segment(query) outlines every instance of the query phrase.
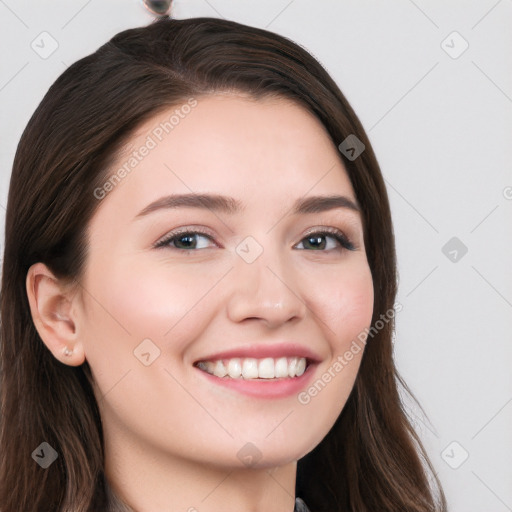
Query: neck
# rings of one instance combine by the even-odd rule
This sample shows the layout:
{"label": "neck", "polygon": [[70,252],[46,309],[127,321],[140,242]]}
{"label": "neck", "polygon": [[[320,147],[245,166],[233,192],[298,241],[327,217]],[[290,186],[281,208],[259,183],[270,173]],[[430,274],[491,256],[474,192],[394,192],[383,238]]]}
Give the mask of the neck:
{"label": "neck", "polygon": [[105,472],[109,512],[155,512],[165,510],[177,510],[189,512],[239,512],[243,510],[249,512],[293,512],[295,503],[295,485],[297,462],[293,462],[283,466],[268,468],[247,468],[219,467],[189,460],[180,459],[152,452],[150,448],[136,449],[132,445],[123,443],[119,434],[114,443],[105,443]]}

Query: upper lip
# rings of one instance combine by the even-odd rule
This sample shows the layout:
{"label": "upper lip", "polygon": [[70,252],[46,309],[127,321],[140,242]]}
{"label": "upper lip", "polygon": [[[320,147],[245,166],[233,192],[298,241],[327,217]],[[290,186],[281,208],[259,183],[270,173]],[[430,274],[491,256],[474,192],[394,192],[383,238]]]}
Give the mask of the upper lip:
{"label": "upper lip", "polygon": [[305,358],[312,363],[317,363],[322,360],[318,355],[308,348],[294,343],[281,343],[272,345],[253,345],[235,348],[207,355],[195,361],[194,365],[202,361],[213,361],[222,359],[243,358],[250,358],[261,359],[269,357],[273,358],[286,357],[300,357]]}

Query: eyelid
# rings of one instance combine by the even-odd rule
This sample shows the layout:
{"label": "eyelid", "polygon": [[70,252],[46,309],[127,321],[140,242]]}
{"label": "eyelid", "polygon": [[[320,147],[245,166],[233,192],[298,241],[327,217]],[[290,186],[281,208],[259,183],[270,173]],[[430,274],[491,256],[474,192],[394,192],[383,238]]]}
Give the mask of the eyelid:
{"label": "eyelid", "polygon": [[191,225],[186,225],[188,226],[179,227],[169,232],[152,245],[154,248],[158,248],[164,246],[171,240],[181,234],[186,234],[190,233],[199,234],[208,237],[213,243],[219,247],[219,244],[215,240],[215,235],[212,231],[207,228]]}
{"label": "eyelid", "polygon": [[[354,251],[359,249],[359,245],[353,241],[351,236],[347,235],[345,231],[339,228],[330,226],[317,226],[312,228],[309,228],[303,236],[299,243],[309,236],[313,234],[319,234],[332,237],[340,244],[342,249]],[[317,251],[320,252],[329,252],[327,251]],[[340,237],[341,241],[337,239]]]}
{"label": "eyelid", "polygon": [[[329,236],[337,241],[339,245],[338,250],[347,250],[354,251],[359,249],[359,245],[353,241],[352,237],[348,236],[345,231],[339,228],[331,226],[318,226],[310,228],[304,233],[299,241],[295,245],[302,243],[308,236],[315,234],[323,236]],[[216,242],[216,236],[209,228],[205,228],[201,226],[187,225],[175,229],[166,234],[153,244],[153,248],[159,248],[166,247],[169,242],[177,237],[181,234],[195,234],[207,237],[218,247],[223,247]],[[319,250],[310,252],[331,252]],[[188,252],[195,252],[198,250],[185,250]]]}

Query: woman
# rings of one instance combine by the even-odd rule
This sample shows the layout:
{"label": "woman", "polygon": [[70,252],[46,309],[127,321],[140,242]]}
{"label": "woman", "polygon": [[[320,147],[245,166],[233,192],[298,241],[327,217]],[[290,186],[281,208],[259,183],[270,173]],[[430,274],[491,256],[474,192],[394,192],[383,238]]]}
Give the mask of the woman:
{"label": "woman", "polygon": [[209,511],[445,511],[445,498],[423,448],[401,406],[397,385],[403,385],[391,359],[396,277],[395,250],[389,204],[381,172],[362,125],[331,77],[307,51],[280,35],[212,17],[176,21],[165,16],[146,27],[122,31],[94,53],[71,65],[53,84],[32,117],[18,146],[9,190],[1,304],[2,326],[2,394],[0,511],[39,511],[168,510]]}

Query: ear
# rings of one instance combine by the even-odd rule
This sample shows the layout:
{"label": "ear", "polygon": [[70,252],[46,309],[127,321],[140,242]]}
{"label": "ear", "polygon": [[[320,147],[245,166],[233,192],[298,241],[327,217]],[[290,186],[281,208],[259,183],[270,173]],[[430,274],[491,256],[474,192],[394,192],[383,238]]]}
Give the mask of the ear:
{"label": "ear", "polygon": [[60,362],[72,366],[80,366],[85,360],[84,348],[79,338],[75,303],[78,302],[78,294],[72,292],[71,288],[60,282],[44,263],[36,263],[29,268],[26,280],[26,288],[32,317],[35,326],[43,342],[52,353]]}

